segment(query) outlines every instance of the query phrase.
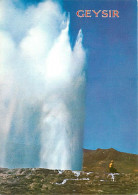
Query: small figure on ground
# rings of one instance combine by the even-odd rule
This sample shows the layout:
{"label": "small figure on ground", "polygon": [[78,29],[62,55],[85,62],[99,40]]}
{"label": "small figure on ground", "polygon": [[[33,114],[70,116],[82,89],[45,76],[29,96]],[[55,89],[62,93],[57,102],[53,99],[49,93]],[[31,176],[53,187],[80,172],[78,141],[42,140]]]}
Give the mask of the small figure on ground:
{"label": "small figure on ground", "polygon": [[112,159],[111,162],[109,164],[109,171],[112,173],[117,173],[119,171],[117,171],[115,167],[114,169],[114,161]]}

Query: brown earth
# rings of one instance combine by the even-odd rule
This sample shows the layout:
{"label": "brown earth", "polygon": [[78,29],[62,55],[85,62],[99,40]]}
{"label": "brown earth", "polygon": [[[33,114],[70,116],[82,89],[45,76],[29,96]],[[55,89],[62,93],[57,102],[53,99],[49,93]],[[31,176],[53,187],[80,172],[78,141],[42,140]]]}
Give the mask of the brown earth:
{"label": "brown earth", "polygon": [[138,155],[128,153],[120,152],[112,148],[108,149],[104,149],[90,150],[84,149],[84,153],[83,170],[85,171],[89,171],[91,170],[101,172],[108,172],[108,166],[111,160],[114,160],[114,165],[118,172],[125,173],[134,173],[138,172]]}
{"label": "brown earth", "polygon": [[[65,171],[42,169],[38,168],[18,169],[8,169],[0,168],[0,194],[9,194],[16,195],[20,194],[24,195],[35,194],[37,195],[42,194],[132,194],[138,194],[138,175],[135,170],[138,170],[137,165],[138,155],[123,153],[117,151],[113,149],[104,150],[100,149],[95,150],[97,151],[84,150],[84,166],[83,171]],[[115,166],[119,172],[114,174],[109,172],[108,167],[110,160],[115,160]]]}

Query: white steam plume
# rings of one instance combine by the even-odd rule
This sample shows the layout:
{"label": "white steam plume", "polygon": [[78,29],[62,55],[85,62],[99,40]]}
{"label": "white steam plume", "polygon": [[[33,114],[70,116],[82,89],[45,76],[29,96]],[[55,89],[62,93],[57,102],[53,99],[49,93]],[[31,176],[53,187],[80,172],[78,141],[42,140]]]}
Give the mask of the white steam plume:
{"label": "white steam plume", "polygon": [[[85,84],[85,71],[84,67],[85,61],[85,52],[82,46],[82,33],[80,29],[74,48],[71,48],[69,37],[69,20],[63,12],[57,3],[50,1],[45,1],[35,6],[31,6],[25,9],[18,8],[9,0],[1,0],[0,3],[0,166],[12,168],[15,167],[33,167],[37,166],[54,169],[81,169],[82,159],[82,143],[83,131]],[[35,146],[39,146],[37,149]]]}

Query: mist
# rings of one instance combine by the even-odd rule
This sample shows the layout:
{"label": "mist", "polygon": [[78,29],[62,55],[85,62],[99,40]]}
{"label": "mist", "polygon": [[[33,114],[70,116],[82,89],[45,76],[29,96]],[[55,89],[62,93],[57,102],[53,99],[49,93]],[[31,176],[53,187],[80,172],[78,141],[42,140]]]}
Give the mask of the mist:
{"label": "mist", "polygon": [[63,11],[59,4],[52,1],[45,1],[34,6],[25,7],[17,6],[19,2],[13,3],[9,0],[1,0],[0,3],[0,155],[0,167],[16,168],[21,167],[40,167],[52,169],[60,169],[81,170],[82,166],[82,152],[84,120],[85,98],[85,86],[86,82],[85,73],[85,67],[86,55],[82,43],[83,35],[81,29],[78,33],[74,47],[71,47],[69,31],[70,20],[69,15]]}

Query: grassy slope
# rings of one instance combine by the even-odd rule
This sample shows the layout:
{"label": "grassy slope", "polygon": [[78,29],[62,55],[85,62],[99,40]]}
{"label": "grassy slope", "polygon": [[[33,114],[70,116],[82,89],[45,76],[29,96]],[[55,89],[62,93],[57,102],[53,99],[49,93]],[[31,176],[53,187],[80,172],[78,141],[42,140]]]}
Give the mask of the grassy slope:
{"label": "grassy slope", "polygon": [[114,160],[114,165],[118,172],[127,173],[138,172],[138,155],[126,153],[120,152],[112,148],[108,149],[104,149],[90,150],[84,149],[84,153],[83,170],[86,171],[94,171],[107,172],[109,171],[108,166],[111,160]]}

